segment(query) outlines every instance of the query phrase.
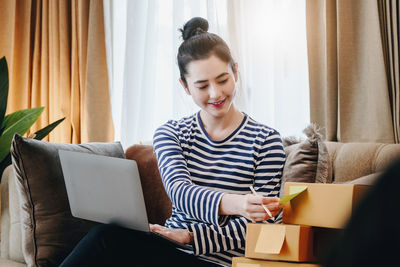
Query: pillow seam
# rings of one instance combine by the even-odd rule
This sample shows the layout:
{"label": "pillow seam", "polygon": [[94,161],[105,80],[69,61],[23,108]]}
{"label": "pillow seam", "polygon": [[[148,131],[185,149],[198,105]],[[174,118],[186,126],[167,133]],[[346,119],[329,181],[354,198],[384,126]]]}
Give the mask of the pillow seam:
{"label": "pillow seam", "polygon": [[[31,209],[31,219],[33,235],[33,240],[34,258],[34,263],[36,267],[38,266],[37,261],[37,246],[35,238],[36,228],[36,224],[34,214],[34,207],[32,199],[30,194],[28,194],[29,196],[29,202]],[[21,156],[19,160],[20,161],[21,167],[21,172],[23,172],[25,179],[26,180],[24,184],[25,189],[29,189],[28,190],[30,193],[30,188],[27,177],[24,164]],[[18,144],[16,144],[15,147],[17,150],[19,155],[21,155],[20,150],[20,148]]]}

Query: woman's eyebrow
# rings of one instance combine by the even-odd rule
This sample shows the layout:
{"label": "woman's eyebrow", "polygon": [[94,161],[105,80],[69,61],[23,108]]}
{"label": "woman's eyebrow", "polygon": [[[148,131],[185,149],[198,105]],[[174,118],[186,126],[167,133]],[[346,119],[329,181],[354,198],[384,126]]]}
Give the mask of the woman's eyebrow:
{"label": "woman's eyebrow", "polygon": [[225,72],[221,74],[216,77],[216,79],[217,79],[229,74],[228,72]]}
{"label": "woman's eyebrow", "polygon": [[196,84],[207,82],[209,80],[199,80],[195,82],[193,83]]}
{"label": "woman's eyebrow", "polygon": [[[216,79],[220,78],[230,73],[226,72],[225,72],[219,75],[214,79]],[[194,83],[194,84],[203,83],[209,81],[207,80],[199,80],[195,82]]]}

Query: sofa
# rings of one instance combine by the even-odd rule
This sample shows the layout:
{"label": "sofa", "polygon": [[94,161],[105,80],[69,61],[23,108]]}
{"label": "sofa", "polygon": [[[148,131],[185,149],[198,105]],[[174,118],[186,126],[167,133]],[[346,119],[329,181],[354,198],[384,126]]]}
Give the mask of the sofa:
{"label": "sofa", "polygon": [[[400,158],[400,144],[358,143],[346,143],[322,141],[314,135],[308,135],[308,139],[285,143],[285,151],[287,155],[287,159],[283,173],[283,182],[290,181],[334,183],[351,183],[372,185],[378,179],[381,172],[394,160]],[[13,155],[13,166],[9,166],[3,174],[1,182],[1,251],[0,266],[55,266],[54,261],[43,260],[40,255],[45,255],[41,251],[53,244],[46,244],[44,249],[34,243],[35,253],[31,253],[32,246],[27,246],[27,228],[31,227],[31,222],[26,223],[26,204],[20,204],[24,201],[23,183],[21,183],[21,167],[18,163],[18,155]],[[164,189],[157,167],[157,163],[151,145],[133,145],[124,152],[124,156],[137,162],[142,183],[148,216],[151,223],[163,224],[170,215],[171,211],[171,203]],[[43,146],[50,145],[45,142],[20,139],[19,142],[34,143],[34,145]],[[52,168],[59,168],[56,160]],[[67,212],[63,211],[64,216],[72,216]],[[41,226],[37,224],[37,233]],[[68,249],[72,248],[77,241],[71,245]],[[19,154],[25,152],[20,149]],[[31,149],[24,153],[30,153]]]}

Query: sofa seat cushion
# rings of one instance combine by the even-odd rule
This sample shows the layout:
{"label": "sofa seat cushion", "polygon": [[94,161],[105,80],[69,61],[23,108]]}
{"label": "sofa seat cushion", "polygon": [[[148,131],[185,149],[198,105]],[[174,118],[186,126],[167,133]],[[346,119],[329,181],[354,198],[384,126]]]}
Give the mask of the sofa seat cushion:
{"label": "sofa seat cushion", "polygon": [[11,150],[13,166],[15,171],[17,190],[19,194],[22,231],[22,249],[26,263],[30,266],[58,266],[85,234],[93,227],[94,223],[72,217],[58,154],[59,149],[92,153],[109,156],[124,158],[124,152],[120,143],[92,143],[76,145],[52,143],[26,138],[16,135],[13,140]]}

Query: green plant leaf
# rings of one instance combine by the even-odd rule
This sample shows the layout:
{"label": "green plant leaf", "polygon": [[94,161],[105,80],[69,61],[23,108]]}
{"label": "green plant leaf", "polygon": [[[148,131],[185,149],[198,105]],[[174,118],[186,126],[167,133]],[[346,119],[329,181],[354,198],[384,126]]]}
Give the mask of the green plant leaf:
{"label": "green plant leaf", "polygon": [[58,120],[49,125],[34,133],[35,134],[34,139],[41,140],[46,136],[59,124],[63,121],[64,121],[65,117],[63,118]]}
{"label": "green plant leaf", "polygon": [[6,157],[10,150],[11,144],[12,139],[15,133],[22,135],[26,133],[29,129],[36,121],[45,108],[43,106],[38,108],[34,108],[22,110],[7,115],[4,119],[2,127],[4,127],[4,131],[0,137],[0,162]]}
{"label": "green plant leaf", "polygon": [[4,118],[6,110],[7,104],[8,95],[9,87],[8,71],[7,62],[4,56],[0,60],[0,136],[3,129],[4,130],[1,126],[3,123]]}

